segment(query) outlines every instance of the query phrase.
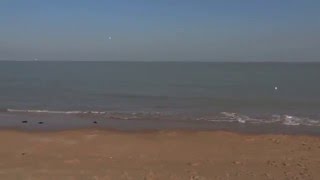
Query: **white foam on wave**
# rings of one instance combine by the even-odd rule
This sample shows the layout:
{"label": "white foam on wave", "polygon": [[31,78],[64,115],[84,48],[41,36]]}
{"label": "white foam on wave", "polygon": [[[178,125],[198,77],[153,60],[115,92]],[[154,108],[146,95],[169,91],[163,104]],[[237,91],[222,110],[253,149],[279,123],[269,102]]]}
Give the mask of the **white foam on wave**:
{"label": "white foam on wave", "polygon": [[233,119],[235,121],[239,123],[245,123],[249,121],[251,122],[260,121],[260,120],[248,117],[249,116],[241,115],[236,113],[230,112],[221,112],[222,115],[229,119]]}
{"label": "white foam on wave", "polygon": [[[202,121],[219,122],[250,124],[271,124],[276,123],[285,125],[290,126],[297,126],[301,125],[306,126],[320,126],[320,120],[316,119],[312,119],[305,117],[301,117],[290,115],[273,115],[269,117],[259,118],[255,118],[245,115],[232,112],[221,112],[220,115],[209,116],[205,117],[199,117],[194,120]],[[44,110],[38,109],[39,110],[33,109],[5,109],[4,112],[15,113],[25,113],[54,114],[77,115],[98,115],[105,118],[116,119],[138,119],[142,118],[143,119],[156,117],[159,118],[160,116],[166,118],[175,117],[168,114],[163,114],[158,112],[154,113],[146,112],[119,112],[97,111],[82,111],[78,110],[68,111],[58,111],[50,110],[42,109]]]}
{"label": "white foam on wave", "polygon": [[320,126],[320,121],[318,120],[316,120],[304,117],[300,117],[288,115],[284,115],[283,122],[284,125],[295,126],[299,125],[312,126]]}
{"label": "white foam on wave", "polygon": [[246,120],[241,118],[240,116],[238,119],[237,117],[237,121],[240,123],[246,123]]}
{"label": "white foam on wave", "polygon": [[229,123],[234,122],[238,122],[234,120],[228,120],[214,119],[210,119],[206,121],[217,122],[231,122]]}
{"label": "white foam on wave", "polygon": [[[249,120],[251,120],[248,116],[240,115],[236,113],[228,112],[221,112],[220,114],[224,116],[222,118],[221,116],[207,117],[198,118],[195,120],[201,120],[215,122],[230,122],[245,123]],[[252,120],[254,120],[253,118]]]}
{"label": "white foam on wave", "polygon": [[105,114],[107,112],[101,111],[90,111],[90,113],[95,114]]}
{"label": "white foam on wave", "polygon": [[236,113],[228,112],[221,112],[221,114],[227,117],[234,118],[236,117]]}
{"label": "white foam on wave", "polygon": [[102,114],[106,113],[103,111],[99,112],[101,111],[61,111],[45,110],[30,110],[26,109],[28,110],[20,109],[7,109],[7,112],[18,113],[40,113],[57,114]]}
{"label": "white foam on wave", "polygon": [[301,124],[301,120],[298,118],[293,116],[285,115],[284,116],[283,124],[286,125],[292,126],[296,126]]}
{"label": "white foam on wave", "polygon": [[138,119],[157,117],[162,113],[158,112],[153,113],[141,112],[133,112],[135,113],[129,112],[122,112],[102,111],[80,111],[76,110],[72,111],[63,111],[43,110],[39,110],[21,109],[6,109],[6,111],[4,112],[15,113],[35,114],[51,114],[72,115],[80,115],[78,116],[86,115],[91,115],[98,116],[102,118],[117,120],[121,120]]}
{"label": "white foam on wave", "polygon": [[297,126],[301,125],[308,126],[320,126],[320,120],[317,120],[304,117],[300,117],[289,115],[272,115],[271,117],[261,118],[263,119],[254,118],[244,115],[232,112],[223,112],[219,113],[224,116],[221,117],[217,116],[216,117],[206,118],[199,118],[196,120],[204,120],[214,122],[234,122],[241,123],[260,124],[258,123],[265,124],[280,123],[284,125],[291,126]]}

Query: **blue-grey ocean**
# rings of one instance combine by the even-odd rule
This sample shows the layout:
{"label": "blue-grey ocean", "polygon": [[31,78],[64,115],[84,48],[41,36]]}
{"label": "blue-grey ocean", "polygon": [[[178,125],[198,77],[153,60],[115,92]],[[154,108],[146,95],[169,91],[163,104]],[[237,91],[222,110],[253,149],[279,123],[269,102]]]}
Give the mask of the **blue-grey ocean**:
{"label": "blue-grey ocean", "polygon": [[54,62],[36,61],[32,62],[22,61],[2,61],[0,65],[0,128],[38,129],[59,129],[95,127],[122,129],[166,129],[164,128],[235,130],[258,132],[293,132],[320,133],[320,63],[220,63],[198,62]]}

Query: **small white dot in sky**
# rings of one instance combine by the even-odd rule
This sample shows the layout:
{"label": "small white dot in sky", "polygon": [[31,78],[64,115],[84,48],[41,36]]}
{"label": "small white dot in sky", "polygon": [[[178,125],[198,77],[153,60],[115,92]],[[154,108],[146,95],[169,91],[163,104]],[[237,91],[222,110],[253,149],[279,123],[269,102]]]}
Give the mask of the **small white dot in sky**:
{"label": "small white dot in sky", "polygon": [[278,88],[279,87],[275,86],[274,89],[277,90]]}
{"label": "small white dot in sky", "polygon": [[112,38],[113,37],[109,36],[108,39],[111,40]]}

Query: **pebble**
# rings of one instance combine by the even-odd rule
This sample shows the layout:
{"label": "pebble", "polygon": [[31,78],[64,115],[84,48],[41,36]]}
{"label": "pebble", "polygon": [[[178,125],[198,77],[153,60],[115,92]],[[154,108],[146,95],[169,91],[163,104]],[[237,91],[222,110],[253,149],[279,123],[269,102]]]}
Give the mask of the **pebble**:
{"label": "pebble", "polygon": [[190,177],[190,180],[200,180],[200,176],[194,175]]}
{"label": "pebble", "polygon": [[241,163],[240,161],[234,161],[233,164],[238,165],[242,164]]}
{"label": "pebble", "polygon": [[271,139],[274,143],[279,144],[280,142],[280,140],[278,139],[273,138]]}
{"label": "pebble", "polygon": [[277,165],[276,161],[272,161],[268,160],[267,163],[268,165],[273,166],[277,166]]}
{"label": "pebble", "polygon": [[296,164],[300,167],[305,167],[300,163],[298,163]]}
{"label": "pebble", "polygon": [[282,165],[285,166],[289,166],[290,164],[286,162],[283,162]]}

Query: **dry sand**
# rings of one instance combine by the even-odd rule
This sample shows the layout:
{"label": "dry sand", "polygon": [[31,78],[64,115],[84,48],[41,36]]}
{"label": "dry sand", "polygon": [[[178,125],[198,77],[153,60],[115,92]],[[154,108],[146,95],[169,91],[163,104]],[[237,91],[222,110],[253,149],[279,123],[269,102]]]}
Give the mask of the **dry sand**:
{"label": "dry sand", "polygon": [[320,179],[320,137],[277,135],[247,135],[224,132],[197,132],[175,131],[145,132],[123,132],[95,130],[79,130],[60,132],[22,132],[1,130],[0,135],[0,179],[78,179],[113,179],[117,180],[126,179],[136,179],[140,180],[147,179],[162,179],[166,180],[173,179],[198,180],[207,179],[262,179]]}

